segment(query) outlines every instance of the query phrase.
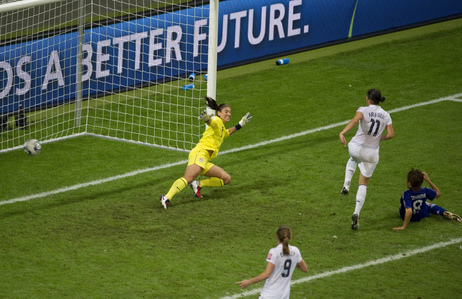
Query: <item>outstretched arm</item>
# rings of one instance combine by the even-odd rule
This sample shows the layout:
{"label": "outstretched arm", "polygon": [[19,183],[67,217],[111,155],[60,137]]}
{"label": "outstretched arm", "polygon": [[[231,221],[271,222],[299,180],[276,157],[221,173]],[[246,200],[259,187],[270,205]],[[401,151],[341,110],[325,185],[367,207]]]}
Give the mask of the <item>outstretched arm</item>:
{"label": "outstretched arm", "polygon": [[361,112],[357,111],[354,117],[345,127],[340,133],[339,136],[340,142],[346,147],[347,144],[344,135],[346,133],[350,130],[363,118],[363,114]]}
{"label": "outstretched arm", "polygon": [[252,116],[251,117],[250,112],[247,112],[245,116],[241,119],[237,125],[228,129],[230,135],[232,134],[241,128],[251,120]]}
{"label": "outstretched arm", "polygon": [[252,284],[255,283],[259,282],[266,279],[270,277],[273,270],[275,266],[273,263],[269,262],[267,262],[266,270],[259,275],[253,278],[247,280],[243,280],[239,282],[235,282],[235,284],[239,284],[242,289],[243,289]]}

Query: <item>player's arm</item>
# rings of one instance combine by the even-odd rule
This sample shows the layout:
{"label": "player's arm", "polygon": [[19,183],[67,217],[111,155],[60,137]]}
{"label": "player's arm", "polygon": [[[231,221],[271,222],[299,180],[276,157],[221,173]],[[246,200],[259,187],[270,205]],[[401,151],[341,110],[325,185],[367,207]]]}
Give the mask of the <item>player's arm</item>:
{"label": "player's arm", "polygon": [[350,121],[340,133],[339,136],[340,142],[346,147],[347,144],[344,135],[346,133],[350,130],[363,118],[363,114],[359,111],[358,110],[352,120],[350,120]]}
{"label": "player's arm", "polygon": [[237,125],[228,129],[229,133],[229,135],[233,134],[235,132],[240,129],[251,120],[252,116],[251,117],[250,112],[248,112],[239,122]]}
{"label": "player's arm", "polygon": [[259,275],[253,278],[247,280],[243,280],[239,282],[235,282],[235,284],[239,284],[242,289],[243,289],[250,285],[254,283],[256,283],[269,278],[275,266],[273,263],[269,262],[267,262],[266,270]]}
{"label": "player's arm", "polygon": [[441,193],[439,189],[429,178],[429,177],[426,172],[422,172],[423,176],[424,174],[424,179],[436,193],[437,193],[435,198],[439,198],[441,195]]}
{"label": "player's arm", "polygon": [[302,259],[298,264],[297,262],[296,268],[304,272],[307,272],[307,266],[304,260]]}
{"label": "player's arm", "polygon": [[393,230],[404,230],[406,228],[410,221],[412,216],[412,208],[406,208],[405,210],[405,214],[403,224],[402,226],[393,228]]}
{"label": "player's arm", "polygon": [[394,136],[394,132],[392,124],[388,124],[386,128],[387,134],[381,136],[381,141],[386,140],[392,139]]}

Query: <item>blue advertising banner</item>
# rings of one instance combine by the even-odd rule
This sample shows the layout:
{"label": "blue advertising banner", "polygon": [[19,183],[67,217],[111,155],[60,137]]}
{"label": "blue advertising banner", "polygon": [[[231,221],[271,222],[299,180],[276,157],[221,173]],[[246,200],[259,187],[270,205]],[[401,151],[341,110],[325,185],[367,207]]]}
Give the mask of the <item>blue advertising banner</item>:
{"label": "blue advertising banner", "polygon": [[[221,68],[318,46],[328,43],[346,41],[351,38],[462,15],[462,0],[370,0],[366,1],[352,0],[261,0],[257,1],[239,0],[228,0],[219,2],[218,55],[218,67]],[[119,92],[131,87],[162,82],[171,78],[185,76],[192,71],[207,71],[208,5],[85,30],[82,69],[83,97],[87,98],[108,92]],[[17,111],[20,102],[25,109],[45,107],[73,101],[75,97],[78,47],[78,34],[74,32],[0,47],[0,115]]]}

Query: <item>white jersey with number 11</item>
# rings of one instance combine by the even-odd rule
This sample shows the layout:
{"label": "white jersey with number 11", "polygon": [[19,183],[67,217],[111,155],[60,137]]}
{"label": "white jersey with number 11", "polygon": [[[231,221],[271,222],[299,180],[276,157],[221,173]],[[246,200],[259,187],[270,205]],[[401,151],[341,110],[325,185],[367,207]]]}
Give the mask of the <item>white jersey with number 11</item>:
{"label": "white jersey with number 11", "polygon": [[393,124],[389,113],[384,110],[378,105],[370,105],[365,107],[359,107],[357,111],[361,112],[363,114],[363,118],[359,121],[359,125],[356,134],[351,141],[357,145],[367,148],[373,148],[375,149],[379,147],[381,137],[383,132],[387,126]]}

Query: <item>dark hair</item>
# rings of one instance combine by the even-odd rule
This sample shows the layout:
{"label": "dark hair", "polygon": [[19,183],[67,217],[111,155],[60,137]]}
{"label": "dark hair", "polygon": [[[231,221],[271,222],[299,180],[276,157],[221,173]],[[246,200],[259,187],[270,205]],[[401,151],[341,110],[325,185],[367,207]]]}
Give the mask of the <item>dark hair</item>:
{"label": "dark hair", "polygon": [[218,105],[217,103],[213,98],[209,97],[205,97],[206,103],[207,106],[212,109],[216,111],[220,111],[221,113],[222,109],[223,109],[227,107],[231,107],[227,104],[223,104],[225,103]]}
{"label": "dark hair", "polygon": [[381,93],[379,90],[375,89],[369,89],[367,93],[367,98],[371,100],[376,104],[379,104],[379,102],[383,102],[385,101],[385,97],[382,97]]}
{"label": "dark hair", "polygon": [[412,189],[414,190],[418,190],[421,186],[423,182],[424,178],[424,176],[421,170],[412,168],[409,172],[407,176],[407,180],[410,184]]}
{"label": "dark hair", "polygon": [[290,253],[290,251],[288,245],[289,245],[289,241],[291,238],[291,229],[287,226],[281,226],[277,231],[277,235],[278,239],[283,245],[283,254],[285,255],[289,255]]}

